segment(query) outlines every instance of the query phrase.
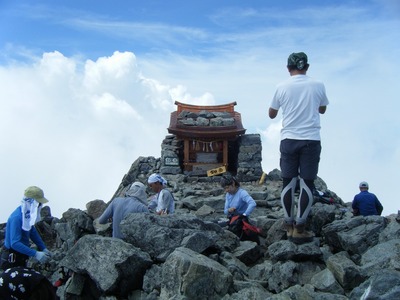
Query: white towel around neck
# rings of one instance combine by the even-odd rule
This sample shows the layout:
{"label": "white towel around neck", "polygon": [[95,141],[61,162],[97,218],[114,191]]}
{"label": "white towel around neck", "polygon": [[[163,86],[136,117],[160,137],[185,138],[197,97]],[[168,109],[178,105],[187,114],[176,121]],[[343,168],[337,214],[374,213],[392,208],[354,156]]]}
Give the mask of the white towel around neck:
{"label": "white towel around neck", "polygon": [[30,231],[32,226],[40,219],[40,211],[41,207],[37,201],[35,199],[31,198],[23,198],[21,202],[22,224],[22,229],[26,231]]}

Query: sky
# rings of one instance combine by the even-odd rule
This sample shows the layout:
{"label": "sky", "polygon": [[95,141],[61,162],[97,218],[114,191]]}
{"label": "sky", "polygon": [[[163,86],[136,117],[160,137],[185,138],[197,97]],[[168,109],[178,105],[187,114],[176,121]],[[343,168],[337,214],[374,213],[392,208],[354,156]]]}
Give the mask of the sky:
{"label": "sky", "polygon": [[384,206],[383,216],[400,211],[399,199],[395,187],[399,184],[400,148],[399,96],[395,96],[400,77],[397,70],[400,48],[400,4],[398,0],[333,1],[262,1],[216,0],[188,1],[179,0],[95,1],[56,1],[0,0],[0,178],[1,198],[0,223],[4,223],[12,211],[19,205],[26,187],[34,185],[43,188],[54,216],[59,217],[70,208],[86,209],[86,203],[96,199],[110,200],[133,162],[141,156],[161,157],[161,144],[168,132],[170,113],[176,110],[175,101],[199,105],[215,105],[236,102],[235,110],[241,113],[243,125],[247,134],[260,134],[262,141],[262,166],[265,173],[279,168],[279,152],[281,112],[275,120],[268,119],[267,112],[277,84],[289,77],[286,64],[289,53],[302,51],[308,54],[310,67],[307,75],[324,82],[330,103],[325,114],[321,116],[322,152],[318,176],[345,202],[351,202],[361,181],[367,181]]}

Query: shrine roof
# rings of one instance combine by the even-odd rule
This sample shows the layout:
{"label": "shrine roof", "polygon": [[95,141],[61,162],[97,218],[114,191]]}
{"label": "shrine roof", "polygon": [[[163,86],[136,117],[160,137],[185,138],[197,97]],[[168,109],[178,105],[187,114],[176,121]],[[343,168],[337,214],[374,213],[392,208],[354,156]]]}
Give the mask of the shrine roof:
{"label": "shrine roof", "polygon": [[246,129],[243,128],[240,113],[233,110],[236,102],[220,105],[202,106],[187,104],[176,101],[177,111],[171,113],[170,124],[168,128],[168,132],[179,137],[215,138],[232,138],[245,133]]}

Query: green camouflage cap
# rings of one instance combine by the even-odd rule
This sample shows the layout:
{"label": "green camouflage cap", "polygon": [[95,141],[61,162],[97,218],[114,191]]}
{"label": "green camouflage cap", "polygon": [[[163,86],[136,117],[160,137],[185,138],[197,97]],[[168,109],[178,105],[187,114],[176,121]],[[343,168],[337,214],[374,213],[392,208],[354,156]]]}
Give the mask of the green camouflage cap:
{"label": "green camouflage cap", "polygon": [[308,60],[307,56],[304,52],[300,52],[298,53],[293,53],[288,57],[288,61],[287,66],[294,66],[299,70],[303,70],[306,66],[308,62]]}

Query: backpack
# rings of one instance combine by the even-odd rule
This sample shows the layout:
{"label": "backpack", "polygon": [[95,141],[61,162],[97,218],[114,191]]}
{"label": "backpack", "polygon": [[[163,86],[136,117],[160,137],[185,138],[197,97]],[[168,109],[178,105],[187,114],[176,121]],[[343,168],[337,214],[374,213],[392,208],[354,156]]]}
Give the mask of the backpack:
{"label": "backpack", "polygon": [[319,202],[326,204],[330,204],[331,205],[335,203],[333,196],[327,191],[328,192],[317,191],[319,190],[314,190],[313,194],[314,198],[314,203]]}
{"label": "backpack", "polygon": [[259,246],[260,244],[259,234],[261,234],[261,229],[249,223],[248,218],[240,215],[235,215],[230,218],[230,220],[228,226],[228,230],[232,232],[237,236],[239,237],[241,241],[247,241],[245,240],[256,242]]}

